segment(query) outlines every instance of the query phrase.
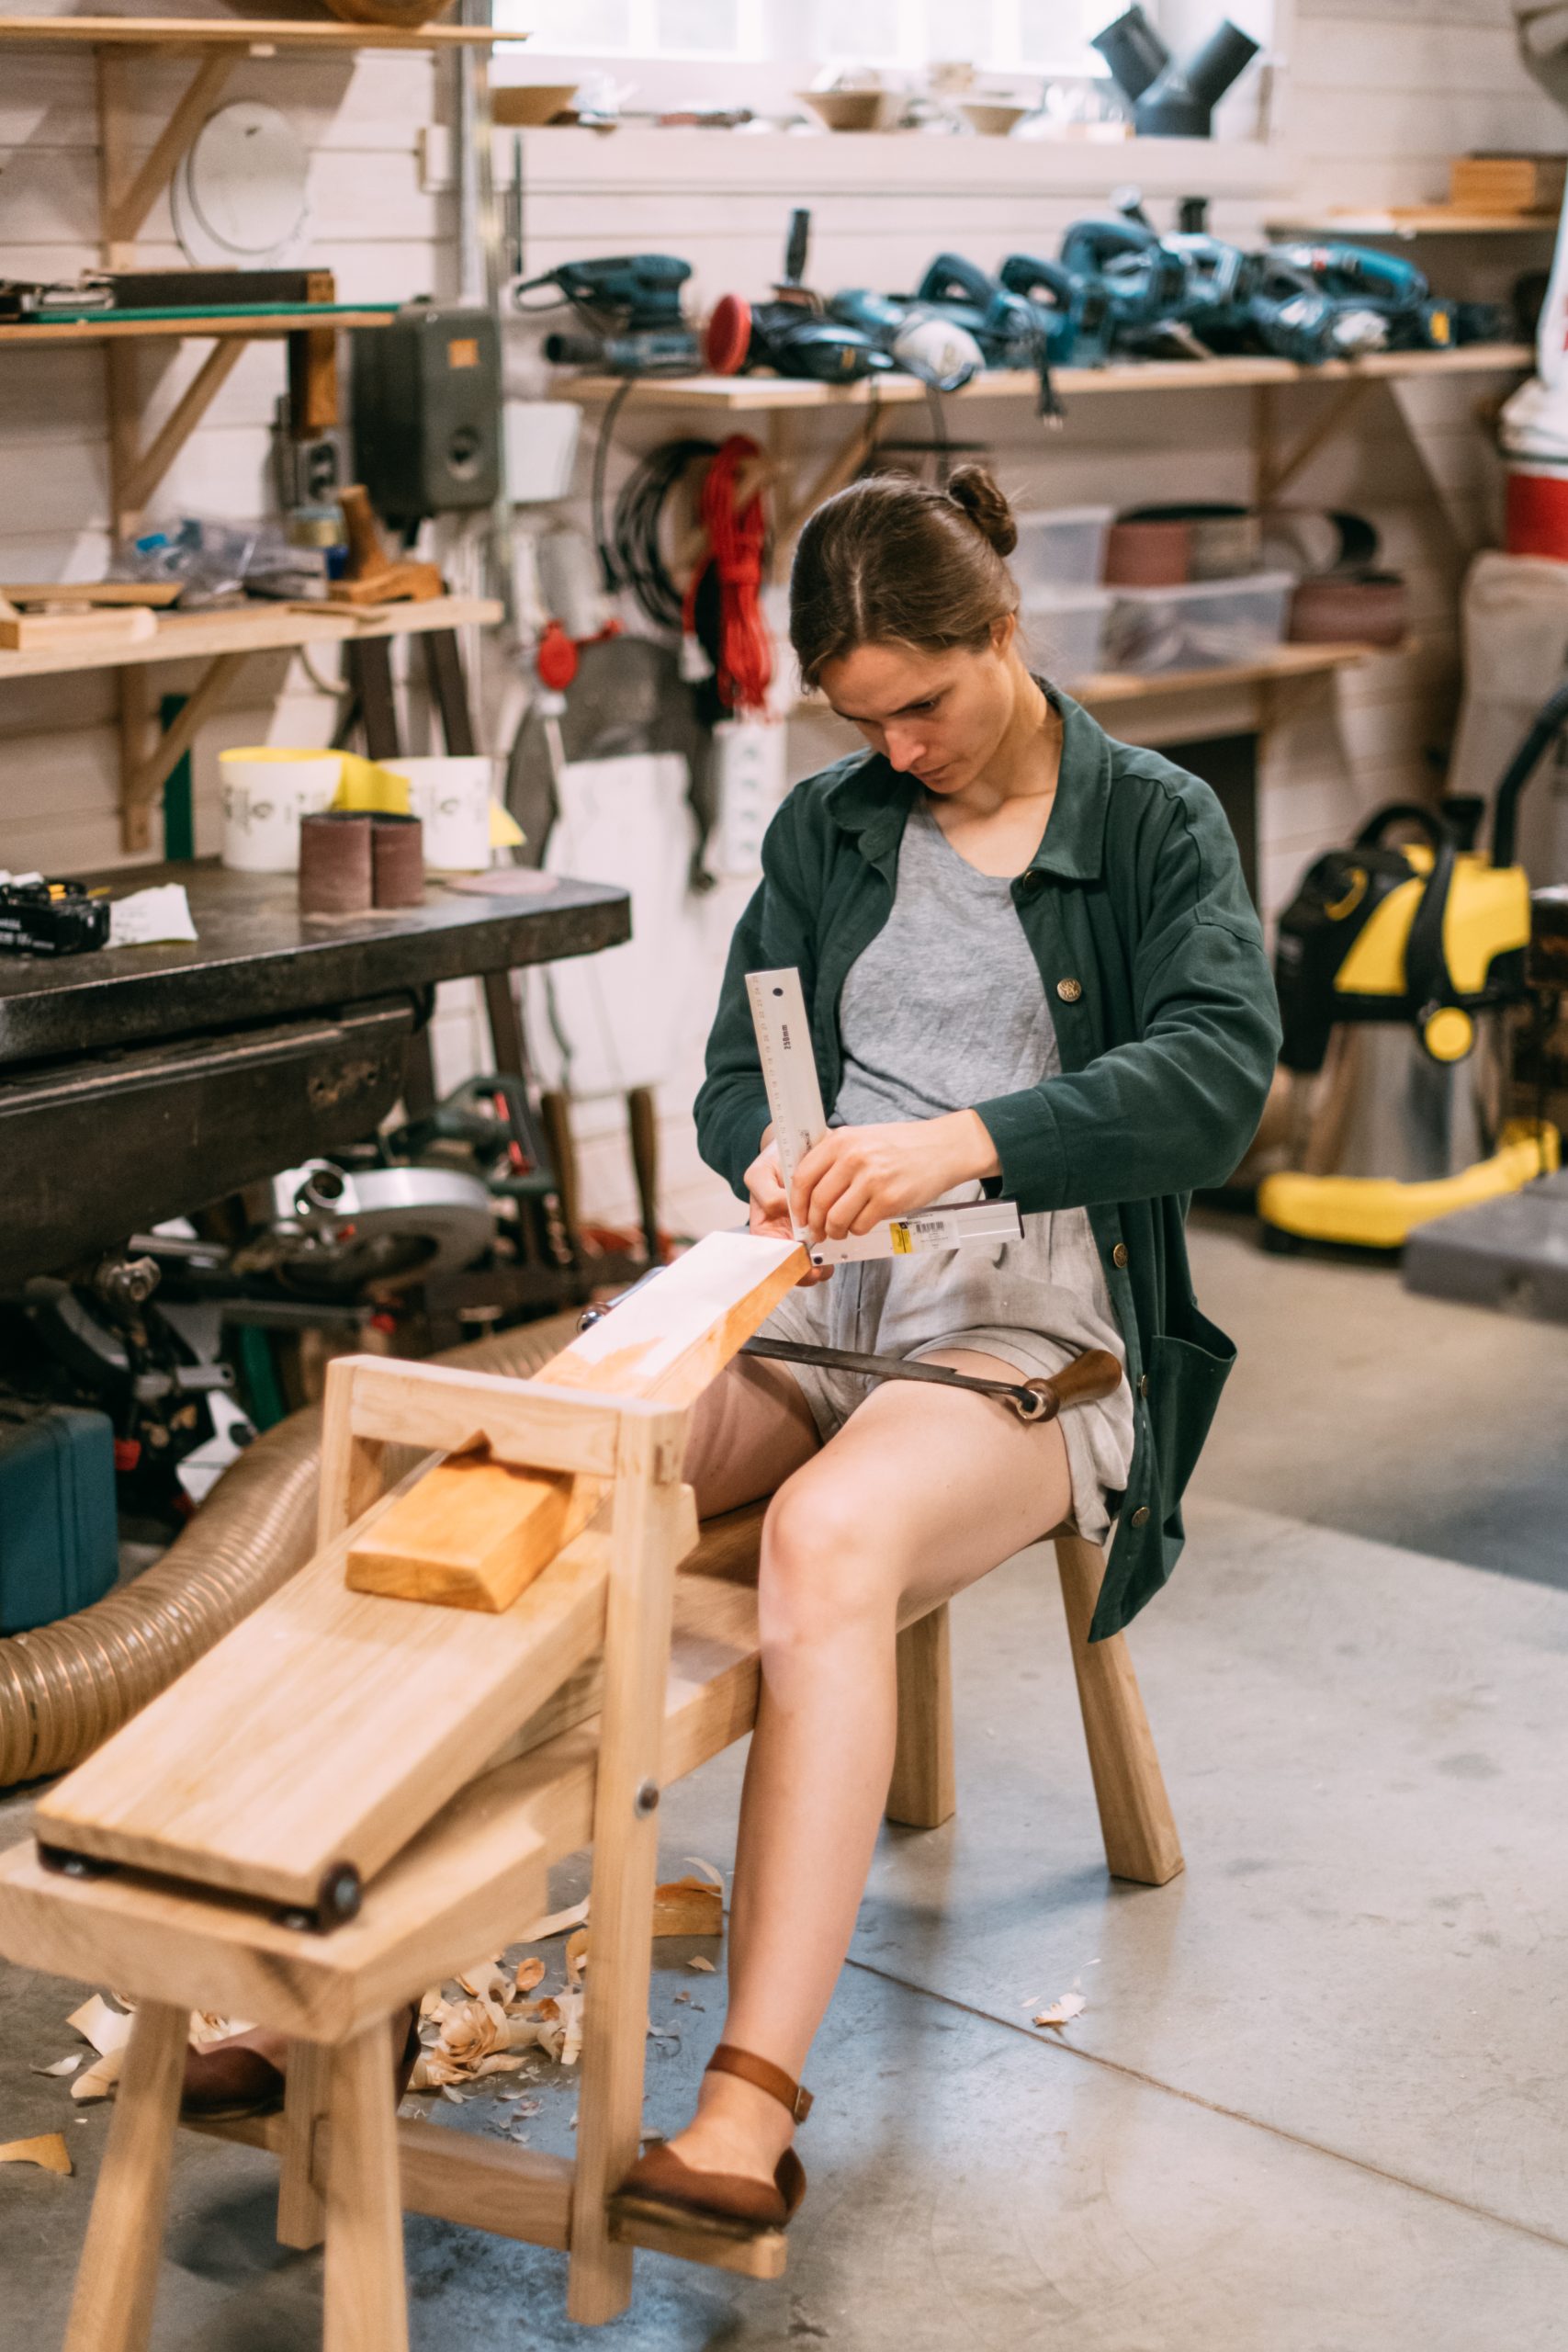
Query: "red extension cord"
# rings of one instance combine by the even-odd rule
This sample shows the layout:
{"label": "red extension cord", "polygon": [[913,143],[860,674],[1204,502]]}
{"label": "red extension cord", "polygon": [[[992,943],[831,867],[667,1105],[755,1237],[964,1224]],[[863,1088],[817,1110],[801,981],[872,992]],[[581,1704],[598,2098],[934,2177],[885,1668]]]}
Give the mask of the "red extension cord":
{"label": "red extension cord", "polygon": [[763,710],[773,673],[772,639],[759,602],[766,525],[761,491],[754,492],[742,508],[736,507],[737,480],[740,469],[761,455],[757,443],[739,434],[727,438],[711,460],[700,496],[699,518],[708,540],[709,554],[694,571],[684,598],[684,628],[693,635],[697,594],[710,566],[716,566],[720,594],[720,624],[716,682],[719,697],[729,710]]}

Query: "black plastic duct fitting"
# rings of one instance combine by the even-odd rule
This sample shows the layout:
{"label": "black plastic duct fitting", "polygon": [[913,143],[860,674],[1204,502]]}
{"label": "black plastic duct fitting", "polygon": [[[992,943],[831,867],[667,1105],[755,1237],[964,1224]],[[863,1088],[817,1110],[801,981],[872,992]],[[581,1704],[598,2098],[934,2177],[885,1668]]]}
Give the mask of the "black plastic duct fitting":
{"label": "black plastic duct fitting", "polygon": [[1259,44],[1226,18],[1184,63],[1178,63],[1140,5],[1134,5],[1095,37],[1092,44],[1105,59],[1119,87],[1132,104],[1138,135],[1206,138],[1212,135],[1212,111],[1258,51]]}

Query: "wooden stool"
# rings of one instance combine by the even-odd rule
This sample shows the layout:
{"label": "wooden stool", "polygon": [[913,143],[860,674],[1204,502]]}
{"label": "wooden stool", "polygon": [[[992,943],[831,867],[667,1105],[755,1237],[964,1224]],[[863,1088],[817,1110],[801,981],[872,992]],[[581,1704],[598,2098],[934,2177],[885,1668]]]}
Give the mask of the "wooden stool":
{"label": "wooden stool", "polygon": [[[1090,1644],[1088,1634],[1107,1564],[1101,1547],[1060,1530],[1054,1537],[1081,1713],[1109,1871],[1117,1877],[1153,1886],[1164,1885],[1185,1866],[1175,1823],[1124,1636]],[[948,1603],[940,1606],[899,1634],[897,1745],[886,1815],[896,1824],[923,1828],[938,1827],[956,1812]]]}

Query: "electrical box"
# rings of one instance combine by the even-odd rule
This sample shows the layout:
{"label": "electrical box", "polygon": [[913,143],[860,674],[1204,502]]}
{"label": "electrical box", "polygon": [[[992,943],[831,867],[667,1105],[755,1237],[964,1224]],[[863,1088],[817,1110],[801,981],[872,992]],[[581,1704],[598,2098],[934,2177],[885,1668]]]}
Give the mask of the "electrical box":
{"label": "electrical box", "polygon": [[440,513],[484,508],[495,502],[500,491],[501,356],[498,323],[488,311],[427,303],[407,305],[386,327],[355,329],[352,334],[354,450],[356,475],[379,515],[393,527],[407,527]]}
{"label": "electrical box", "polygon": [[96,1410],[0,1397],[0,1635],[24,1632],[67,1616],[102,1598],[116,1582],[118,1568],[113,1430],[108,1416]]}

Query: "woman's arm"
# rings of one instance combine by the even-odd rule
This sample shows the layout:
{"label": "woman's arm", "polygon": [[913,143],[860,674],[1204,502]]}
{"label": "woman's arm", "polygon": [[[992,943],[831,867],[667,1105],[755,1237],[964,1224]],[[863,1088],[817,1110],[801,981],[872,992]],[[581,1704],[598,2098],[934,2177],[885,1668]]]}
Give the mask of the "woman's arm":
{"label": "woman's arm", "polygon": [[975,1106],[996,1148],[1004,1192],[1026,1213],[1184,1193],[1224,1182],[1238,1164],[1257,1130],[1275,1066],[1280,1033],[1272,978],[1227,820],[1208,787],[1166,786],[1134,846],[1137,928],[1132,960],[1138,1040],[1111,1048],[1082,1069]]}

